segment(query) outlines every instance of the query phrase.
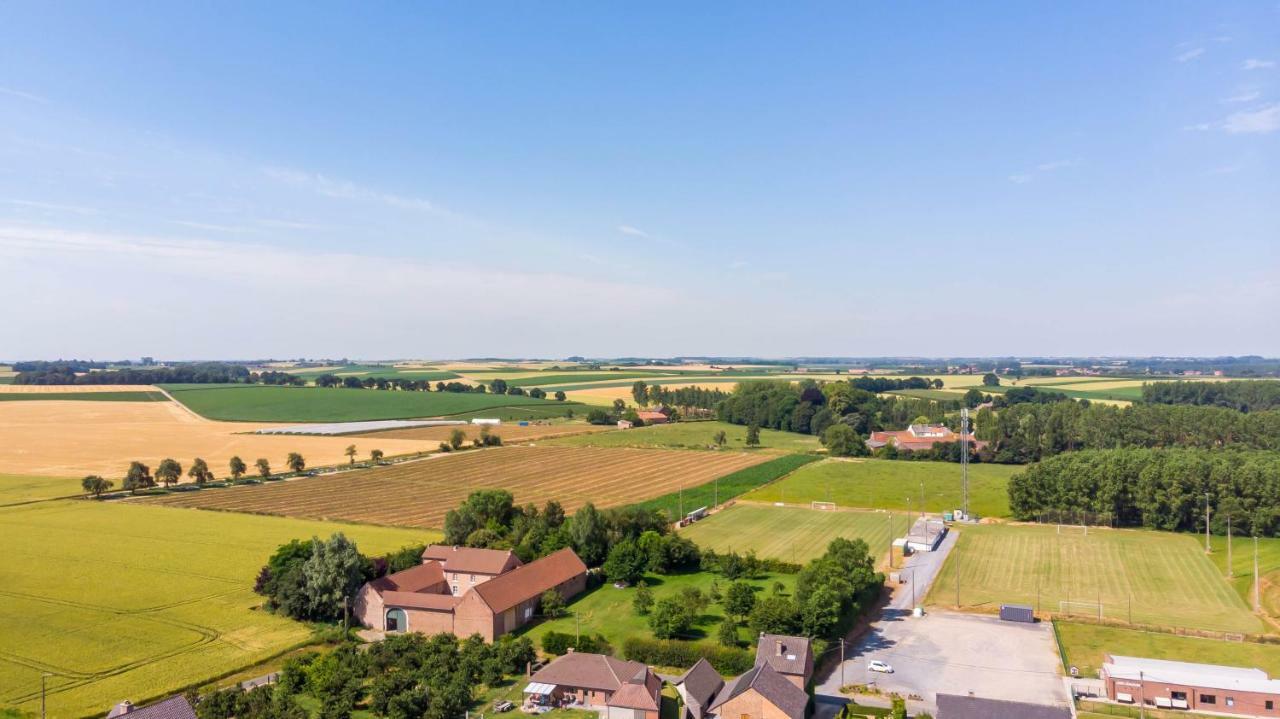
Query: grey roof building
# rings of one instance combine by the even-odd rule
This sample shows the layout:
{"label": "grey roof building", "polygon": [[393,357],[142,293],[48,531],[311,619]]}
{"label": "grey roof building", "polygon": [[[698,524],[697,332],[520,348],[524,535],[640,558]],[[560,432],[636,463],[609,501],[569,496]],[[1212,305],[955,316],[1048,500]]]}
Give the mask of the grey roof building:
{"label": "grey roof building", "polygon": [[1068,707],[989,699],[965,695],[944,694],[937,694],[938,719],[1072,719],[1071,711]]}

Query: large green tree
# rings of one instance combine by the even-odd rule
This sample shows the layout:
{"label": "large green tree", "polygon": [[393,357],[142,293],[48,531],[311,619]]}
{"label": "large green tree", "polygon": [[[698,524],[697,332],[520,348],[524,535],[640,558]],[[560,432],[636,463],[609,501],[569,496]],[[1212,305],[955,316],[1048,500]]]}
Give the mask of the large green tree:
{"label": "large green tree", "polygon": [[160,462],[156,470],[156,477],[166,488],[179,481],[182,475],[182,467],[177,461],[170,458],[166,458]]}

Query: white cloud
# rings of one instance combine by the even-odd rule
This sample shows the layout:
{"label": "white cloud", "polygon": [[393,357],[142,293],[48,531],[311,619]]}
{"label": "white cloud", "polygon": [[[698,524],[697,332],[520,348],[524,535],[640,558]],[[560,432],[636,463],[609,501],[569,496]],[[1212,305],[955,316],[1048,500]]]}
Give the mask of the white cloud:
{"label": "white cloud", "polygon": [[1213,123],[1195,123],[1197,124],[1188,125],[1183,127],[1184,130],[1193,131],[1207,131],[1213,129],[1214,125]]}
{"label": "white cloud", "polygon": [[1007,179],[1016,184],[1026,184],[1032,182],[1038,175],[1076,166],[1081,165],[1081,160],[1077,159],[1061,159],[1038,164],[1031,171],[1010,175]]}
{"label": "white cloud", "polygon": [[207,223],[191,221],[176,221],[170,221],[176,225],[198,230],[240,234],[255,231],[251,228]]}
{"label": "white cloud", "polygon": [[730,263],[729,268],[737,270],[738,269],[742,269],[748,266],[748,263],[744,260],[740,259],[736,259]]}
{"label": "white cloud", "polygon": [[1043,172],[1051,171],[1075,166],[1079,164],[1079,160],[1071,159],[1066,159],[1064,160],[1059,160],[1043,163],[1037,166],[1036,170]]}
{"label": "white cloud", "polygon": [[1175,60],[1180,63],[1188,62],[1197,58],[1203,55],[1206,50],[1202,47],[1196,47],[1183,52],[1176,56]]}
{"label": "white cloud", "polygon": [[1244,61],[1241,68],[1246,71],[1275,68],[1277,62],[1270,60],[1266,60],[1254,58],[1251,58]]}
{"label": "white cloud", "polygon": [[459,215],[439,204],[426,199],[383,192],[358,185],[348,181],[330,178],[320,174],[279,167],[267,167],[262,170],[266,176],[281,183],[309,189],[323,196],[339,199],[371,202],[375,202],[402,209],[424,212],[438,216],[459,219]]}
{"label": "white cloud", "polygon": [[1028,183],[1032,180],[1032,176],[1028,174],[1013,174],[1015,175],[1010,175],[1008,179],[1015,184],[1024,184]]}
{"label": "white cloud", "polygon": [[1280,129],[1280,103],[1257,110],[1235,113],[1226,118],[1223,124],[1223,129],[1227,132],[1233,134],[1267,134]]}
{"label": "white cloud", "polygon": [[47,98],[41,96],[7,87],[0,86],[0,94],[11,96],[26,100],[43,104],[48,102]]}
{"label": "white cloud", "polygon": [[1251,102],[1260,98],[1262,94],[1258,91],[1247,91],[1221,99],[1221,102],[1230,104]]}
{"label": "white cloud", "polygon": [[6,204],[22,207],[53,212],[60,212],[84,215],[95,214],[97,211],[93,208],[82,206],[71,205],[34,201],[19,199],[5,199],[0,201]]}
{"label": "white cloud", "polygon": [[652,235],[638,228],[628,225],[620,225],[616,228],[618,232],[640,238],[650,239]]}

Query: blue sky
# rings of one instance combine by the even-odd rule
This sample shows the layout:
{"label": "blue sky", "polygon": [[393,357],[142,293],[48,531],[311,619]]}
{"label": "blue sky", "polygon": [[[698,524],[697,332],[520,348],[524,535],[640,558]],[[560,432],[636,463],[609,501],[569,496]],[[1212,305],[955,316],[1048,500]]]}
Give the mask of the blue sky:
{"label": "blue sky", "polygon": [[406,357],[725,354],[729,355],[1280,354],[1280,3],[1253,3],[649,3],[265,4],[9,3],[0,8],[0,301],[7,309],[0,357]]}

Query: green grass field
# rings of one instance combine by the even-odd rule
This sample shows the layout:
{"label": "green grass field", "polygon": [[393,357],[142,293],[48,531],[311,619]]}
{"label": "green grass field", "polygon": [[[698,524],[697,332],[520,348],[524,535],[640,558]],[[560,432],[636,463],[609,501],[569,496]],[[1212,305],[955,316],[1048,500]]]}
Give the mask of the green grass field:
{"label": "green grass field", "polygon": [[[636,614],[632,606],[636,588],[617,589],[612,584],[607,583],[587,592],[571,604],[566,615],[553,620],[540,622],[528,631],[527,635],[539,646],[541,637],[549,631],[575,633],[575,614],[580,632],[592,636],[603,635],[617,652],[621,651],[623,641],[630,636],[652,637],[646,617]],[[697,587],[707,594],[714,582],[723,594],[730,582],[721,576],[707,572],[659,576],[649,575],[645,580],[652,590],[655,601],[678,594],[683,588],[691,586]],[[723,605],[714,601],[696,621],[694,629],[685,639],[714,641],[719,624],[724,618]],[[781,582],[789,594],[793,590],[796,575],[784,574],[764,574],[748,582],[763,592],[769,592],[774,582]],[[745,640],[750,632],[745,629],[740,632]]]}
{"label": "green grass field", "polygon": [[8,392],[0,393],[0,401],[109,401],[132,402],[158,402],[169,401],[163,393],[155,391],[131,391],[115,392],[111,391],[97,392],[71,392],[36,392],[28,393]]}
{"label": "green grass field", "polygon": [[[764,505],[738,504],[682,529],[680,533],[700,546],[721,552],[734,551],[741,553],[753,551],[759,556],[803,564],[821,555],[831,540],[840,537],[866,540],[874,557],[887,554],[891,534],[889,524],[892,515],[882,512],[844,511],[826,511],[792,507],[776,507]],[[901,513],[893,516],[899,535],[906,529],[907,516]]]}
{"label": "green grass field", "polygon": [[391,378],[437,381],[445,381],[458,378],[458,374],[450,371],[430,368],[400,368],[384,365],[348,365],[340,368],[319,370],[313,369],[292,370],[288,369],[282,370],[290,374],[312,380],[320,375],[333,374],[340,377],[351,376],[393,379]]}
{"label": "green grass field", "polygon": [[552,402],[522,396],[494,395],[485,393],[412,392],[328,388],[227,385],[196,387],[188,385],[165,385],[176,399],[206,418],[234,421],[281,422],[330,422],[448,416],[507,407],[547,409],[555,408],[562,416],[567,403]]}
{"label": "green grass field", "polygon": [[[620,380],[629,380],[633,382],[638,379],[661,384],[663,380],[677,382],[681,381],[679,375],[667,375],[651,372],[608,371],[604,372],[572,372],[566,373],[548,372],[535,376],[520,377],[506,380],[509,386],[526,387],[546,387],[574,383],[589,383],[599,381]],[[500,378],[501,374],[493,377]]]}
{"label": "green grass field", "polygon": [[65,500],[0,509],[0,531],[6,539],[0,566],[0,703],[31,711],[38,710],[41,672],[49,672],[49,716],[70,717],[98,714],[125,697],[139,703],[253,664],[310,639],[308,626],[255,609],[262,599],[251,591],[256,572],[276,546],[288,540],[343,531],[371,555],[439,537],[426,532],[148,506],[131,503]]}
{"label": "green grass field", "polygon": [[[624,431],[560,438],[546,443],[568,446],[704,449],[714,448],[714,437],[720,430],[727,434],[726,449],[745,449],[746,427],[718,421],[698,421],[649,426]],[[760,429],[761,449],[797,452],[815,451],[821,447],[817,437],[810,435],[766,429]]]}
{"label": "green grass field", "polygon": [[1194,535],[1137,530],[1092,529],[1087,536],[1069,527],[1060,535],[1055,526],[980,525],[963,527],[956,546],[930,592],[930,602],[948,606],[956,605],[956,584],[959,577],[961,606],[996,611],[1001,603],[1028,603],[1047,612],[1061,612],[1060,601],[1088,602],[1070,608],[1074,613],[1094,616],[1101,600],[1103,618],[1131,622],[1171,627],[1179,626],[1230,632],[1259,633],[1264,627],[1206,554]]}
{"label": "green grass field", "polygon": [[657,509],[661,511],[674,521],[682,517],[688,512],[703,506],[710,507],[741,495],[766,483],[774,481],[818,459],[811,455],[788,454],[779,456],[771,460],[737,471],[704,484],[686,487],[681,490],[641,502],[634,506]]}
{"label": "green grass field", "polygon": [[1121,655],[1232,666],[1261,668],[1274,677],[1280,674],[1280,645],[1245,642],[1233,642],[1144,631],[1085,623],[1057,621],[1055,627],[1068,666],[1077,666],[1082,676],[1095,677],[1104,660],[1104,654]]}
{"label": "green grass field", "polygon": [[[831,501],[842,507],[854,507],[902,510],[920,508],[921,486],[923,480],[926,510],[937,513],[961,507],[961,468],[957,463],[874,459],[852,460],[829,459],[801,469],[785,479],[748,494],[745,499],[766,502],[782,502],[807,505],[812,501]],[[969,468],[970,498],[971,511],[981,516],[1008,516],[1007,482],[1010,476],[1021,468],[1009,465],[971,464]]]}
{"label": "green grass field", "polygon": [[53,477],[0,474],[0,507],[53,498],[73,496],[81,493],[79,480],[65,477]]}

